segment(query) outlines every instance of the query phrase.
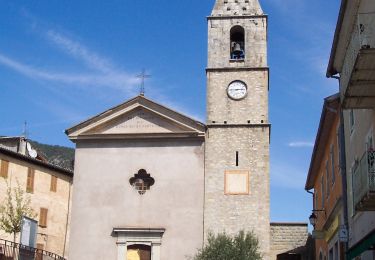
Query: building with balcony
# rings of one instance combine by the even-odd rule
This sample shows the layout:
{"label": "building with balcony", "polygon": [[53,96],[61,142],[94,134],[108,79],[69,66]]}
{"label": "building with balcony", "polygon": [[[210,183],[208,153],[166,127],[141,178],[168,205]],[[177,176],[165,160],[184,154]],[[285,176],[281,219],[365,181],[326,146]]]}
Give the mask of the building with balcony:
{"label": "building with balcony", "polygon": [[327,76],[339,79],[340,89],[340,99],[343,109],[343,118],[345,130],[346,169],[347,198],[349,233],[349,238],[347,254],[348,260],[358,257],[362,259],[375,259],[375,194],[374,148],[375,96],[375,0],[342,0],[337,25],[327,72]]}
{"label": "building with balcony", "polygon": [[[68,249],[70,217],[70,203],[73,175],[72,171],[50,163],[37,152],[24,137],[0,137],[0,203],[2,203],[6,197],[6,191],[8,187],[14,188],[18,186],[24,190],[26,196],[30,198],[32,208],[37,215],[36,220],[38,224],[35,247],[41,252],[45,250],[63,257],[67,255]],[[8,240],[13,242],[13,235],[6,233],[0,229],[0,240]],[[3,241],[1,241],[0,247],[7,249]],[[20,239],[20,234],[18,234],[15,242],[19,243]],[[5,256],[9,256],[6,252],[2,252]]]}
{"label": "building with balcony", "polygon": [[340,239],[339,233],[345,226],[344,210],[345,200],[343,194],[343,186],[340,163],[341,161],[341,142],[340,103],[339,94],[325,98],[319,127],[308,174],[305,189],[309,191],[313,189],[313,213],[311,217],[315,223],[313,237],[315,240],[315,250],[316,259],[322,260],[325,259],[342,259],[341,257],[345,255],[345,249],[344,245]]}

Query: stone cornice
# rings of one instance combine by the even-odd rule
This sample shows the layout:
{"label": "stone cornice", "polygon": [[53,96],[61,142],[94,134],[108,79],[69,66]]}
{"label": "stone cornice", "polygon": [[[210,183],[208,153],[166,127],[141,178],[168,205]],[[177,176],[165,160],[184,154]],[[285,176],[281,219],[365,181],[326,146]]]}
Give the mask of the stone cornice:
{"label": "stone cornice", "polygon": [[206,68],[206,72],[214,72],[218,71],[222,72],[233,71],[265,71],[269,72],[269,67],[225,67],[221,68]]}
{"label": "stone cornice", "polygon": [[268,19],[268,15],[267,14],[264,14],[260,15],[232,15],[214,16],[206,16],[207,20],[214,20],[237,19],[254,19],[263,18]]}

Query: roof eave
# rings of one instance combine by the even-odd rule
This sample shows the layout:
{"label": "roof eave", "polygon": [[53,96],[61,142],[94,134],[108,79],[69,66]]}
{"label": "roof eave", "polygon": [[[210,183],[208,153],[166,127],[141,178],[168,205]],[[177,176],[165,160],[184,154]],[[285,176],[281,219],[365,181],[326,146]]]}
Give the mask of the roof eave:
{"label": "roof eave", "polygon": [[339,72],[335,69],[334,65],[334,61],[336,56],[338,42],[339,40],[339,36],[342,26],[344,18],[344,15],[346,11],[347,5],[348,0],[342,0],[340,8],[339,15],[335,31],[334,38],[331,50],[329,62],[326,74],[326,77],[329,78],[337,74]]}
{"label": "roof eave", "polygon": [[39,166],[44,167],[50,170],[53,170],[70,177],[73,177],[74,174],[73,171],[54,165],[50,163],[41,161],[37,159],[32,158],[22,154],[12,151],[3,147],[0,147],[0,153],[2,153],[8,156],[31,163],[35,164]]}
{"label": "roof eave", "polygon": [[339,100],[339,93],[338,93],[324,99],[324,103],[321,115],[319,126],[316,137],[312,155],[309,168],[307,179],[306,178],[305,190],[310,190],[314,188],[315,173],[314,168],[316,162],[318,151],[320,147],[321,140],[323,137],[323,130],[324,130],[326,126],[324,125],[328,112],[330,112],[328,108],[330,103],[336,101],[334,100]]}

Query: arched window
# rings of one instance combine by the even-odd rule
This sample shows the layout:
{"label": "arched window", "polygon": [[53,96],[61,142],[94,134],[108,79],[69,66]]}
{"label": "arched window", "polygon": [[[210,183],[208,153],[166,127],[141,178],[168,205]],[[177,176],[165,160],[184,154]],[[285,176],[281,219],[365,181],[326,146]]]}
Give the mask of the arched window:
{"label": "arched window", "polygon": [[230,32],[230,44],[231,54],[230,52],[231,59],[238,60],[243,60],[245,57],[245,31],[243,27],[237,25],[237,26],[232,27],[231,31]]}

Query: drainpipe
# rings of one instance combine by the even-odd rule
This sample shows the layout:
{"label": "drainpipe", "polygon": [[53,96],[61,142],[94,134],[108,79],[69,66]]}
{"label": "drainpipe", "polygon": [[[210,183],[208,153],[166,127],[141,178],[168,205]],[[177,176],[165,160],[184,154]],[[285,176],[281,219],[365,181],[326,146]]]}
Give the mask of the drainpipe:
{"label": "drainpipe", "polygon": [[[343,201],[344,213],[344,224],[347,228],[349,232],[349,228],[348,207],[348,200],[347,196],[348,192],[347,183],[346,159],[345,137],[343,109],[340,106],[340,160],[340,167],[342,178]],[[348,242],[344,242],[345,248],[345,252],[349,251],[348,250]]]}
{"label": "drainpipe", "polygon": [[[348,192],[347,183],[346,159],[345,135],[344,118],[343,109],[340,105],[339,111],[340,113],[340,126],[339,131],[340,139],[339,137],[340,147],[340,166],[339,164],[341,174],[342,176],[342,186],[343,196],[342,194],[343,202],[344,224],[348,230],[349,231],[350,230],[348,212],[348,200],[347,196]],[[331,75],[330,78],[333,78],[338,80],[340,86],[340,76]],[[349,248],[348,246],[348,242],[344,242],[345,253],[347,252]]]}
{"label": "drainpipe", "polygon": [[70,210],[71,204],[70,206],[71,196],[71,188],[73,184],[73,181],[69,183],[69,187],[68,204],[66,220],[65,231],[64,241],[62,257],[65,258],[65,253],[67,241],[67,236],[69,225],[69,219],[70,213],[69,215],[71,208]]}

